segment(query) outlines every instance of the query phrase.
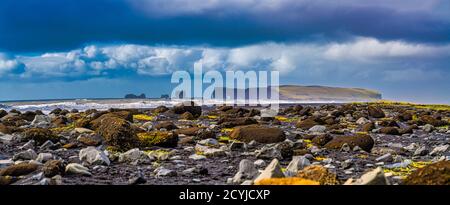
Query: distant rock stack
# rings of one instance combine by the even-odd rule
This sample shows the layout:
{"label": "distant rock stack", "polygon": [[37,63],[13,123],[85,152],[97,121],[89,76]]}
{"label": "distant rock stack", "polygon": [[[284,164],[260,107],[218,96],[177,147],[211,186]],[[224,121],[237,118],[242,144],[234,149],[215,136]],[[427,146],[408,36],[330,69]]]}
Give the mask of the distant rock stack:
{"label": "distant rock stack", "polygon": [[128,99],[145,99],[146,97],[146,95],[142,93],[142,94],[138,96],[134,94],[129,94],[125,95],[125,97],[123,98]]}

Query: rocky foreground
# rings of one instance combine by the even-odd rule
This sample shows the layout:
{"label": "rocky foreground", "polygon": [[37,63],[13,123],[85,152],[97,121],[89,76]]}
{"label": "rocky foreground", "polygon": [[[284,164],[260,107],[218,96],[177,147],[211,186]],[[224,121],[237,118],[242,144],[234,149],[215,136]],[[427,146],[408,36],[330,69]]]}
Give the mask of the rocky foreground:
{"label": "rocky foreground", "polygon": [[46,115],[39,111],[20,112],[16,110],[6,111],[0,110],[0,184],[27,184],[48,185],[71,184],[281,184],[331,185],[414,184],[450,185],[450,132],[448,127],[450,115],[449,106],[423,106],[397,103],[353,103],[349,104],[303,105],[285,106],[276,117],[268,117],[262,107],[250,108],[222,106],[218,107],[202,107],[191,104],[143,110],[123,110],[111,109],[107,111],[88,110],[84,112],[57,109]]}

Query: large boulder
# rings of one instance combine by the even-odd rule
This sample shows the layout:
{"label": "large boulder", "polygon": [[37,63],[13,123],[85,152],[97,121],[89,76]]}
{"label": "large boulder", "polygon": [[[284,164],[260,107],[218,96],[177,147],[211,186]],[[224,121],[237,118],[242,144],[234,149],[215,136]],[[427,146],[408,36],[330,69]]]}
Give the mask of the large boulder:
{"label": "large boulder", "polygon": [[122,118],[116,117],[108,117],[101,120],[100,124],[96,132],[103,137],[105,144],[116,147],[120,150],[124,151],[133,148],[137,145],[138,140],[136,135],[129,122]]}
{"label": "large boulder", "polygon": [[434,126],[435,127],[444,126],[448,124],[449,123],[445,121],[434,117],[429,115],[423,115],[425,116],[421,116],[420,119],[421,124],[429,124]]}
{"label": "large boulder", "polygon": [[346,144],[350,146],[350,148],[357,146],[368,152],[370,152],[374,144],[374,140],[369,135],[363,134],[355,134],[357,135],[349,136],[338,136],[336,137],[332,140],[327,143],[324,147],[328,149],[341,149],[344,144]]}
{"label": "large boulder", "polygon": [[24,139],[27,140],[33,140],[38,143],[38,145],[42,144],[49,140],[53,142],[53,143],[57,143],[58,142],[60,138],[59,136],[54,134],[51,130],[42,128],[29,128],[31,129],[26,129],[24,133]]}
{"label": "large boulder", "polygon": [[404,180],[404,184],[407,185],[450,185],[450,161],[441,161],[426,166],[417,170],[411,174]]}
{"label": "large boulder", "polygon": [[251,126],[246,126],[236,127],[233,131],[230,136],[232,139],[236,139],[247,143],[254,140],[257,142],[262,143],[275,143],[283,141],[287,138],[286,137],[283,130],[279,128],[269,127],[260,126],[254,125],[249,125]]}
{"label": "large boulder", "polygon": [[111,118],[119,118],[129,122],[132,122],[133,120],[133,116],[131,112],[125,111],[120,111],[116,112],[113,112],[104,114],[93,120],[89,122],[90,127],[82,126],[80,127],[90,128],[94,130],[98,129],[103,123],[102,122],[103,120]]}

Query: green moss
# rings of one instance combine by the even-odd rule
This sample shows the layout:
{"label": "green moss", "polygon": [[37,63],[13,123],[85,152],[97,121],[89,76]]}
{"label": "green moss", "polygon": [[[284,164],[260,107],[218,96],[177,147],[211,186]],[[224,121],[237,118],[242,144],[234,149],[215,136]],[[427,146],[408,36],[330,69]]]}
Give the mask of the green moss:
{"label": "green moss", "polygon": [[169,132],[154,131],[152,132],[138,133],[137,136],[139,141],[142,146],[147,147],[156,146],[169,147],[173,147],[177,145],[178,140],[178,136]]}

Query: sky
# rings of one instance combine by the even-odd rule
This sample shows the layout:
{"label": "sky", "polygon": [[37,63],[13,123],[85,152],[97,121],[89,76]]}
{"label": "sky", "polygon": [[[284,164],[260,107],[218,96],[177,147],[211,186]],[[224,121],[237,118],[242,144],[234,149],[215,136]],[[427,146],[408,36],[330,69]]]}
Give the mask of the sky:
{"label": "sky", "polygon": [[450,1],[441,0],[213,0],[3,0],[0,6],[0,101],[15,100],[69,98],[99,98],[122,97],[128,93],[144,93],[150,97],[158,97],[162,94],[169,94],[175,85],[170,83],[171,74],[175,71],[182,70],[192,71],[194,63],[202,62],[204,70],[217,70],[223,72],[229,70],[275,70],[280,72],[280,84],[319,85],[345,87],[357,87],[378,90],[386,99],[424,103],[450,103]]}

